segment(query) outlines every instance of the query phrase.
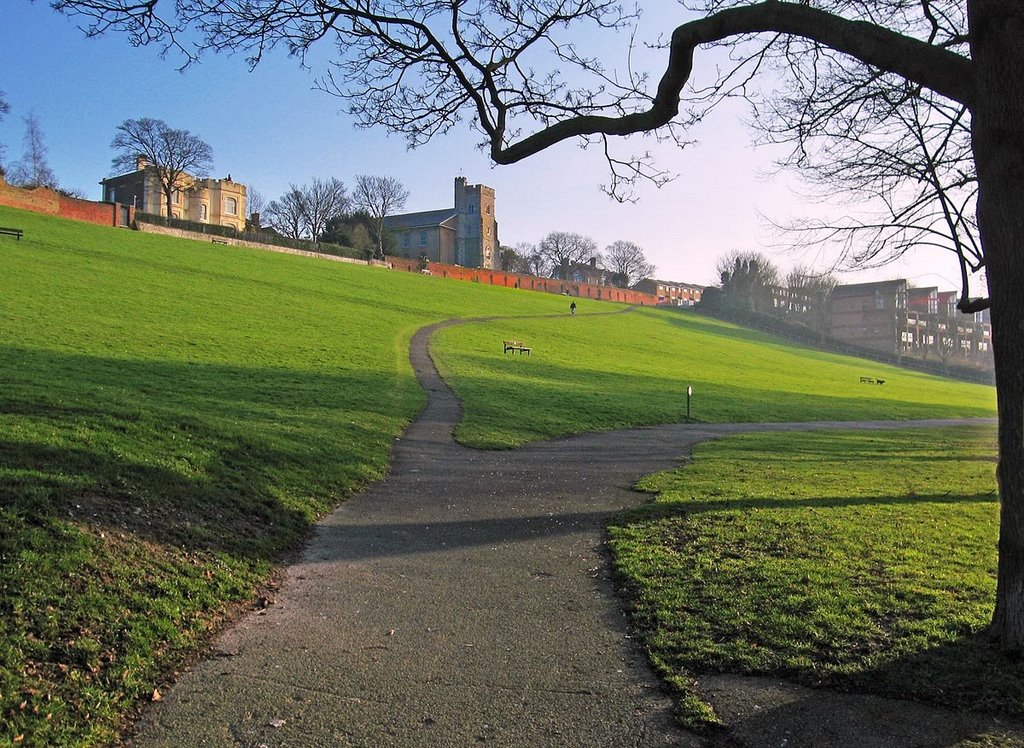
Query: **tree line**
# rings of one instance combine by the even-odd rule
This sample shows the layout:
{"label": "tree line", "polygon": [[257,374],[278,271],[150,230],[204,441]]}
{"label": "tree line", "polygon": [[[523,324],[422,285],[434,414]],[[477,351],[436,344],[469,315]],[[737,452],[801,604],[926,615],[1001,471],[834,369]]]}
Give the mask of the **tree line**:
{"label": "tree line", "polygon": [[410,193],[399,180],[392,176],[356,175],[351,191],[337,178],[315,178],[303,185],[290,184],[284,195],[268,202],[255,190],[248,191],[252,229],[270,230],[293,239],[307,239],[315,243],[328,242],[366,251],[382,259],[393,244],[384,227],[384,218],[403,209]]}
{"label": "tree line", "polygon": [[[48,162],[48,149],[45,143],[41,124],[34,112],[30,112],[23,120],[25,128],[21,158],[9,164],[5,163],[6,150],[4,144],[0,142],[0,175],[10,184],[27,189],[46,187],[70,196],[82,197],[80,191],[61,187],[57,177]],[[0,91],[0,120],[10,113],[11,108],[5,97],[4,91]]]}
{"label": "tree line", "polygon": [[827,334],[831,311],[831,295],[837,284],[835,276],[830,273],[821,273],[804,266],[797,266],[784,276],[768,257],[759,252],[735,250],[720,257],[715,264],[719,285],[706,288],[702,295],[701,306],[712,310],[750,312],[788,318],[802,323],[821,335]]}
{"label": "tree line", "polygon": [[644,250],[638,245],[630,241],[618,240],[599,251],[596,243],[592,238],[578,233],[556,231],[548,234],[536,245],[526,242],[517,244],[513,247],[503,246],[500,251],[501,270],[509,272],[568,280],[573,265],[592,264],[594,268],[607,274],[608,284],[628,289],[641,280],[652,276],[656,268],[647,260]]}

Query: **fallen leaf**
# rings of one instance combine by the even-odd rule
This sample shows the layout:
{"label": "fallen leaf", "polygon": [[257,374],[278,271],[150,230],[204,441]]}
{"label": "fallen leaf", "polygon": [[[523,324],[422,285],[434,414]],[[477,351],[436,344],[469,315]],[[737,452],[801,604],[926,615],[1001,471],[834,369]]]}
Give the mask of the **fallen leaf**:
{"label": "fallen leaf", "polygon": [[151,701],[158,701],[162,699],[162,695],[158,689],[154,689],[151,696]]}
{"label": "fallen leaf", "polygon": [[274,719],[269,722],[268,725],[274,728],[278,728],[283,727],[286,723],[286,719]]}

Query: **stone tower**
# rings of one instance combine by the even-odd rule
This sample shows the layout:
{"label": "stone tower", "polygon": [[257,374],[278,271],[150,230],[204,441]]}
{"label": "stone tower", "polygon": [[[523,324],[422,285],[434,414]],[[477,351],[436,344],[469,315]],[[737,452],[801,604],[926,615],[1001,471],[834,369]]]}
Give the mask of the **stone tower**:
{"label": "stone tower", "polygon": [[466,267],[480,267],[494,269],[498,261],[498,244],[494,189],[483,185],[468,185],[466,177],[455,177],[455,207],[458,223],[455,252],[455,262]]}

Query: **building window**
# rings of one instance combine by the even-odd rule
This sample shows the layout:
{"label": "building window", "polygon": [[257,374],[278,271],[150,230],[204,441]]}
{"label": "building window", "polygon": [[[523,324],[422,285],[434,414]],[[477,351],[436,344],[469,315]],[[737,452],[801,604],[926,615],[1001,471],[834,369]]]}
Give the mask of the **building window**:
{"label": "building window", "polygon": [[410,245],[410,237],[408,233],[403,233],[402,238],[402,247],[407,249]]}
{"label": "building window", "polygon": [[238,210],[237,207],[237,199],[232,197],[227,197],[224,201],[224,212],[229,215],[237,215]]}
{"label": "building window", "polygon": [[423,247],[427,246],[427,232],[421,230],[419,237],[419,246]]}
{"label": "building window", "polygon": [[205,222],[208,220],[208,208],[207,204],[203,203],[200,207],[200,221]]}
{"label": "building window", "polygon": [[173,201],[173,204],[177,205],[181,205],[181,190],[175,190],[172,197]]}

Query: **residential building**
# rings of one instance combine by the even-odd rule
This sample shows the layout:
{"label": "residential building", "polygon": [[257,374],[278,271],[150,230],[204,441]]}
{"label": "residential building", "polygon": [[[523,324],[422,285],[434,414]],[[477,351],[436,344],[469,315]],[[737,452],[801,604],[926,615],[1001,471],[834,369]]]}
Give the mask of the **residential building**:
{"label": "residential building", "polygon": [[498,227],[495,214],[495,194],[493,188],[482,185],[469,185],[465,177],[456,177],[454,181],[454,207],[436,210],[387,216],[384,220],[384,227],[395,239],[395,253],[412,257],[425,256],[428,261],[465,266],[498,269]]}
{"label": "residential building", "polygon": [[879,282],[836,286],[832,294],[830,336],[839,340],[883,352],[926,358],[932,354],[945,361],[954,358],[983,364],[991,355],[991,326],[985,314],[963,315],[956,308],[956,292],[940,292],[937,287],[911,288],[905,279]]}
{"label": "residential building", "polygon": [[831,316],[830,333],[831,337],[863,347],[890,353],[899,353],[901,349],[898,331],[906,318],[908,287],[907,280],[887,281],[836,286],[831,295]]}
{"label": "residential building", "polygon": [[643,279],[632,286],[633,290],[649,294],[656,297],[659,305],[679,306],[690,307],[696,305],[701,299],[705,287],[692,284],[654,279]]}
{"label": "residential building", "polygon": [[[246,212],[246,186],[232,180],[230,175],[223,179],[198,179],[184,174],[172,194],[171,218],[224,226],[244,231]],[[155,167],[147,163],[141,156],[136,163],[137,169],[132,172],[102,180],[103,200],[132,206],[139,212],[167,216],[166,199]]]}
{"label": "residential building", "polygon": [[611,285],[611,281],[612,273],[602,268],[598,267],[596,257],[591,257],[588,263],[570,263],[565,269],[565,280],[572,282],[583,283],[594,285]]}

